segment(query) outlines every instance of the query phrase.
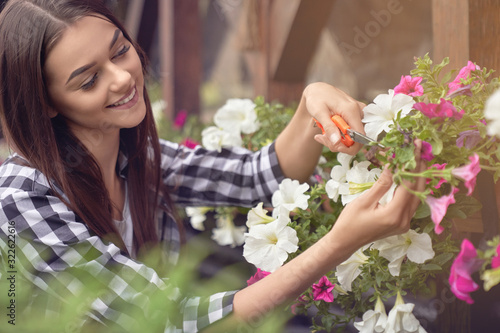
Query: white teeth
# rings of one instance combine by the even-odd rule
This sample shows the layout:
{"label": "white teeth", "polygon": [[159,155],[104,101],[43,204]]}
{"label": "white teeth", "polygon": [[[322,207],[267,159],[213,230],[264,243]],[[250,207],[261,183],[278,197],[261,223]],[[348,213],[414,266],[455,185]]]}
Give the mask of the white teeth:
{"label": "white teeth", "polygon": [[117,103],[110,105],[113,106],[119,106],[127,103],[131,100],[132,100],[135,95],[136,91],[136,89],[134,88],[130,95],[123,100]]}

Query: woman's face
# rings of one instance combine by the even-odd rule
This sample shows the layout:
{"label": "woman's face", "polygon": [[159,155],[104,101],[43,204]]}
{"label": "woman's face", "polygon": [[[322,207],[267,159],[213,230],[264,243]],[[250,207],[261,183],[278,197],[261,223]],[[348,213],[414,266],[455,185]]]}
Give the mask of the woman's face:
{"label": "woman's face", "polygon": [[64,116],[73,133],[82,140],[91,133],[95,134],[96,130],[103,134],[118,132],[119,128],[130,128],[138,125],[144,118],[146,110],[143,94],[144,82],[141,62],[135,49],[116,26],[103,18],[87,16],[81,19],[66,29],[61,37],[47,56],[44,69],[50,98],[54,109],[53,115],[58,113]]}

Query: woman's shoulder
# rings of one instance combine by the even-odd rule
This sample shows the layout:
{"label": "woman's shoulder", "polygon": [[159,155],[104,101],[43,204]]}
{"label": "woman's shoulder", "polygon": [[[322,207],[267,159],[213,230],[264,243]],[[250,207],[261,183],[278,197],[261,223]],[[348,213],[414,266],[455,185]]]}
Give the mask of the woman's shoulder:
{"label": "woman's shoulder", "polygon": [[50,186],[46,178],[40,171],[33,167],[22,157],[20,155],[14,154],[5,160],[0,167],[0,198],[7,192],[14,191],[28,191],[41,190],[45,192],[49,190]]}

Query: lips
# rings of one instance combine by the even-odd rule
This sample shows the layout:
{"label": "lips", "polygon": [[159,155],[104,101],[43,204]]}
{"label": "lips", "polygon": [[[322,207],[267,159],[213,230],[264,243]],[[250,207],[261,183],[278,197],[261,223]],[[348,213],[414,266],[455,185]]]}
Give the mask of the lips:
{"label": "lips", "polygon": [[[128,107],[133,105],[137,99],[137,90],[135,85],[126,95],[119,100],[113,104],[107,106],[107,108],[118,108]],[[132,104],[130,105],[127,104]]]}

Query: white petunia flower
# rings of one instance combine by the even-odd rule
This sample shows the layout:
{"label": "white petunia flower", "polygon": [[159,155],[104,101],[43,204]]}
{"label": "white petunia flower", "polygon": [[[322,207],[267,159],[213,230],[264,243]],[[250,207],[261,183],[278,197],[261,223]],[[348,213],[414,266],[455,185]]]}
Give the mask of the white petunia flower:
{"label": "white petunia flower", "polygon": [[401,235],[391,236],[373,243],[372,247],[379,250],[379,255],[390,261],[389,265],[388,265],[390,273],[394,276],[399,276],[402,260],[406,257],[411,261],[420,264],[424,263],[425,261],[433,258],[435,254],[432,248],[432,242],[429,234],[425,233],[419,234],[414,230],[410,230],[406,233]]}
{"label": "white petunia flower", "polygon": [[336,267],[336,271],[335,274],[339,283],[345,291],[352,291],[352,283],[357,277],[361,272],[359,267],[368,261],[368,257],[363,253],[363,247],[357,251],[348,259]]}
{"label": "white petunia flower", "polygon": [[339,190],[341,185],[346,183],[346,175],[350,168],[350,163],[353,157],[353,156],[343,153],[337,153],[337,159],[340,163],[340,165],[337,165],[332,168],[330,176],[332,178],[326,183],[325,188],[329,198],[336,202],[337,202],[339,195],[340,195]]}
{"label": "white petunia flower", "polygon": [[223,147],[242,146],[242,142],[241,135],[237,133],[224,130],[220,128],[213,126],[205,128],[202,132],[202,143],[205,148],[209,150],[216,150],[220,152]]}
{"label": "white petunia flower", "polygon": [[254,226],[245,235],[245,243],[243,249],[243,255],[248,262],[265,271],[272,272],[281,267],[288,257],[289,253],[293,253],[297,251],[298,247],[298,239],[296,231],[287,225],[290,220],[288,216],[281,216],[276,220],[267,224],[262,224]]}
{"label": "white petunia flower", "polygon": [[372,163],[368,161],[359,162],[355,161],[353,167],[347,171],[346,176],[346,183],[341,184],[339,188],[339,192],[342,196],[342,204],[345,205],[352,201],[359,196],[364,192],[372,187],[377,178],[381,173],[381,169],[376,168],[369,170],[368,168]]}
{"label": "white petunia flower", "polygon": [[292,180],[286,177],[279,186],[279,190],[273,193],[272,200],[272,204],[274,208],[273,217],[287,213],[285,212],[290,212],[297,208],[305,210],[308,206],[308,200],[311,196],[303,194],[309,189],[309,185],[305,183],[301,184],[296,180]]}
{"label": "white petunia flower", "polygon": [[216,223],[218,227],[213,229],[212,239],[216,241],[219,245],[224,246],[228,245],[234,248],[236,246],[242,245],[245,240],[244,234],[245,236],[246,226],[235,226],[231,218],[224,216],[217,219]]}
{"label": "white petunia flower", "polygon": [[492,94],[487,100],[485,104],[484,115],[488,122],[487,125],[487,131],[488,135],[500,137],[500,89]]}
{"label": "white petunia flower", "polygon": [[208,207],[187,207],[185,208],[186,214],[189,218],[190,216],[190,222],[193,228],[201,231],[205,230],[204,224],[203,223],[206,219],[206,215],[204,215],[212,209]]}
{"label": "white petunia flower", "polygon": [[385,329],[385,333],[427,333],[425,329],[421,326],[419,321],[415,317],[412,312],[415,304],[409,303],[404,303],[400,293],[398,292],[396,301],[394,307],[390,311],[387,320],[387,324]]}
{"label": "white petunia flower", "polygon": [[251,134],[258,130],[260,126],[255,109],[255,104],[249,99],[228,99],[225,105],[220,108],[214,115],[214,121],[217,126],[227,130],[235,131],[239,133]]}
{"label": "white petunia flower", "polygon": [[384,332],[387,322],[387,316],[384,305],[380,297],[377,297],[376,304],[374,310],[369,310],[364,313],[362,319],[364,320],[361,322],[355,322],[354,327],[360,331],[358,332],[365,333],[371,333],[375,332],[379,333]]}
{"label": "white petunia flower", "polygon": [[365,131],[367,136],[376,140],[379,134],[384,131],[388,132],[393,121],[396,117],[399,111],[401,111],[402,116],[405,116],[411,111],[414,101],[412,97],[404,94],[398,94],[394,95],[394,90],[389,89],[389,94],[380,94],[374,99],[374,103],[369,104],[363,109],[364,113],[363,121],[365,124]]}
{"label": "white petunia flower", "polygon": [[264,209],[263,208],[263,203],[261,202],[255,207],[250,210],[247,215],[247,220],[246,224],[248,228],[250,228],[256,225],[269,223],[275,220],[273,217],[267,215],[268,211]]}

